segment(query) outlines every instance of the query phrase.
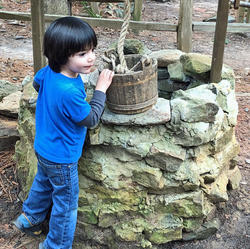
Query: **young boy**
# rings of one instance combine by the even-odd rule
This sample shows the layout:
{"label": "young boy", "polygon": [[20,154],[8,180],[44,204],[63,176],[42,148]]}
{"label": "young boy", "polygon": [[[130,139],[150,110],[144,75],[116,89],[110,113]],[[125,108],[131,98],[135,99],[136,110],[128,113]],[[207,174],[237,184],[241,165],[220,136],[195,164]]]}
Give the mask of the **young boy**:
{"label": "young boy", "polygon": [[33,86],[38,92],[36,111],[36,133],[34,147],[38,162],[37,172],[27,199],[23,204],[23,212],[14,222],[17,228],[26,233],[36,235],[42,233],[39,225],[43,222],[50,207],[53,203],[49,226],[49,232],[44,242],[39,244],[39,249],[71,249],[77,220],[78,194],[79,190],[77,164],[81,155],[87,128],[93,126],[98,122],[103,111],[106,97],[105,93],[112,81],[113,72],[107,69],[102,71],[97,82],[91,103],[86,102],[86,95],[80,73],[89,74],[96,60],[94,50],[97,44],[97,39],[94,30],[86,23],[78,18],[70,17],[63,17],[53,22],[46,31],[44,38],[44,53],[48,60],[49,65],[41,69],[35,76]]}

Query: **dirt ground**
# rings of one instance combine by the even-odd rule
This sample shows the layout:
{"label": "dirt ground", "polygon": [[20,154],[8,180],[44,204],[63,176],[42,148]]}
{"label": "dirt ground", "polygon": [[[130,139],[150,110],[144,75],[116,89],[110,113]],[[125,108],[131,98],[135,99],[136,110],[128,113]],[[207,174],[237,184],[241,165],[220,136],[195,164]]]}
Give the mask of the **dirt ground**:
{"label": "dirt ground", "polygon": [[[218,216],[221,222],[221,227],[217,233],[206,240],[187,242],[172,242],[158,248],[187,249],[250,249],[249,219],[250,211],[249,191],[250,167],[250,132],[249,128],[250,100],[250,33],[228,33],[225,46],[224,63],[229,65],[235,70],[236,78],[236,95],[239,106],[238,123],[236,129],[236,133],[241,149],[238,164],[242,174],[242,178],[239,190],[229,191],[229,201],[218,205]],[[14,150],[0,152],[0,249],[16,248],[25,249],[38,248],[38,242],[44,238],[34,239],[20,233],[14,229],[10,223],[21,211],[21,202],[18,198],[19,188],[18,182],[16,178],[16,165],[12,158],[14,154]],[[25,76],[33,74],[31,27],[30,22],[25,22],[10,20],[0,20],[0,79],[4,79],[16,84],[20,84]],[[144,3],[143,15],[142,19],[146,21],[177,23],[178,19],[178,14],[179,0],[175,0],[163,2],[159,2],[151,0],[146,0]],[[176,48],[176,34],[172,32],[163,32],[141,31],[139,34],[129,33],[126,38],[137,38],[144,42],[150,50],[171,49]],[[205,19],[216,15],[218,0],[205,1],[199,0],[194,0],[193,17],[193,21],[201,21]],[[202,32],[193,33],[193,52],[212,55],[213,45],[214,33]],[[95,28],[98,38],[99,44],[96,51],[98,56],[114,41],[119,37],[119,32],[106,28]],[[30,11],[30,4],[28,0],[0,0],[0,9],[4,10],[24,12]],[[81,14],[83,10],[80,3],[74,5],[73,13]],[[235,11],[230,9],[230,16],[235,17]],[[106,17],[113,18],[115,17],[106,13]],[[93,245],[91,249],[102,249]],[[106,7],[102,5],[104,11]]]}

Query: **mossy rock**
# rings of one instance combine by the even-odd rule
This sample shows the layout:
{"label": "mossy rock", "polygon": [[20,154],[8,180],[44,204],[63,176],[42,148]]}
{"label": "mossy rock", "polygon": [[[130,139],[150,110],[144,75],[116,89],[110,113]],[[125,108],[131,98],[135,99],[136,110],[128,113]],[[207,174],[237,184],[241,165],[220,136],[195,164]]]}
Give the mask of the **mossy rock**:
{"label": "mossy rock", "polygon": [[97,217],[92,209],[92,207],[88,206],[83,206],[78,208],[78,216],[79,220],[80,220],[86,223],[91,224],[97,224],[98,222],[98,221]]}
{"label": "mossy rock", "polygon": [[9,82],[4,80],[0,80],[0,102],[1,102],[3,98],[11,94],[12,93],[16,92],[20,90],[21,90],[21,85],[15,84]]}
{"label": "mossy rock", "polygon": [[[124,55],[133,54],[139,54],[143,55],[144,54],[149,54],[151,51],[140,41],[136,39],[125,39],[124,44]],[[109,49],[117,49],[117,46],[118,42],[114,42],[114,43],[110,45]]]}

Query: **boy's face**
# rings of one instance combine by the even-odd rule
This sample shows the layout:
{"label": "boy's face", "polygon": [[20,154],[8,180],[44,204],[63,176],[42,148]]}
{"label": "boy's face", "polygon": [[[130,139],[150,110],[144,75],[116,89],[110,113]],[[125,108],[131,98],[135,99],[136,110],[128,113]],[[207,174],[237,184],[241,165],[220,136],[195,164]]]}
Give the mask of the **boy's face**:
{"label": "boy's face", "polygon": [[61,74],[65,74],[70,77],[77,77],[78,73],[89,74],[95,62],[96,58],[95,54],[92,48],[91,50],[78,52],[73,55],[70,56],[66,65],[62,66]]}

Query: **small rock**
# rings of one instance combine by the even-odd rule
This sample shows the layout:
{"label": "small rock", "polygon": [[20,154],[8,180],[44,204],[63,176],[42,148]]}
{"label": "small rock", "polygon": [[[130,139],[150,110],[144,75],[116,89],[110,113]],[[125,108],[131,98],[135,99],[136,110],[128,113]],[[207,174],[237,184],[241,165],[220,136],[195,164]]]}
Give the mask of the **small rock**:
{"label": "small rock", "polygon": [[[240,191],[243,195],[244,196],[248,197],[249,194],[248,191],[247,191],[243,188],[241,188]],[[247,184],[247,183],[246,182],[246,184]]]}
{"label": "small rock", "polygon": [[245,75],[250,75],[250,68],[244,68]]}
{"label": "small rock", "polygon": [[26,38],[23,36],[17,36],[16,35],[15,40],[19,40],[24,39]]}
{"label": "small rock", "polygon": [[175,63],[180,60],[180,56],[184,54],[183,52],[179,50],[169,49],[163,49],[165,50],[155,51],[150,54],[149,55],[150,58],[154,58],[157,59],[158,63],[158,67],[166,67],[170,64]]}
{"label": "small rock", "polygon": [[247,112],[250,110],[247,108],[244,109],[246,113]]}
{"label": "small rock", "polygon": [[245,162],[248,164],[250,164],[250,159],[246,158],[248,159],[245,159]]}
{"label": "small rock", "polygon": [[239,186],[240,182],[242,178],[239,168],[236,166],[233,170],[229,170],[228,173],[228,188],[231,189],[237,189]]}
{"label": "small rock", "polygon": [[24,26],[26,25],[17,20],[11,20],[7,22],[9,23],[7,24],[20,26]]}
{"label": "small rock", "polygon": [[244,182],[240,182],[240,184],[245,185],[247,185],[247,182],[243,181]]}
{"label": "small rock", "polygon": [[248,204],[246,202],[238,201],[236,204],[236,205],[238,209],[238,210],[243,211],[247,209]]}
{"label": "small rock", "polygon": [[155,0],[158,2],[165,3],[166,2],[170,2],[170,0]]}
{"label": "small rock", "polygon": [[21,91],[17,91],[17,92],[12,93],[4,98],[3,99],[1,103],[0,101],[0,114],[7,117],[16,118],[18,117],[19,105],[19,103],[22,93]]}
{"label": "small rock", "polygon": [[219,239],[222,237],[220,234],[216,234],[216,238]]}
{"label": "small rock", "polygon": [[[216,22],[217,18],[218,17],[215,16],[208,18],[202,21],[205,22]],[[232,16],[228,16],[228,23],[232,23],[235,22],[235,18]]]}
{"label": "small rock", "polygon": [[225,202],[221,202],[218,204],[219,208],[224,209],[226,209],[226,203]]}
{"label": "small rock", "polygon": [[0,80],[0,103],[3,99],[3,98],[9,95],[14,92],[19,91],[17,90],[21,90],[21,86],[18,84],[11,83],[7,81],[3,80]]}
{"label": "small rock", "polygon": [[212,234],[216,233],[216,232],[219,228],[220,227],[220,223],[219,219],[216,218],[203,224],[199,229],[194,232],[190,233],[183,233],[183,240],[186,241],[192,240],[195,239],[205,239],[212,235]]}

